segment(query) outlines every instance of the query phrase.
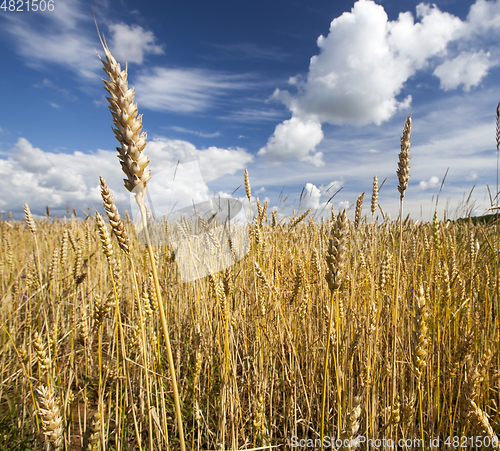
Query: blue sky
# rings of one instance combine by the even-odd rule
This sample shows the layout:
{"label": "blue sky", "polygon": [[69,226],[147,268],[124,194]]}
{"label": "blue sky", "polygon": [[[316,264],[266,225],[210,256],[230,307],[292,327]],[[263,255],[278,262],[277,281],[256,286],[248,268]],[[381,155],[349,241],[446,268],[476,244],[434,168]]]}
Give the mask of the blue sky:
{"label": "blue sky", "polygon": [[405,200],[405,211],[416,219],[431,220],[443,176],[449,171],[439,199],[438,211],[453,216],[474,186],[475,214],[483,214],[489,203],[487,185],[496,190],[495,108],[500,99],[500,1],[441,0],[432,5],[411,0],[309,1],[161,1],[102,1],[54,0],[54,11],[16,12],[0,10],[0,86],[2,102],[0,113],[0,184],[5,196],[0,200],[0,210],[21,218],[25,201],[35,215],[43,215],[48,204],[53,215],[66,214],[66,204],[78,211],[101,207],[98,186],[98,174],[105,176],[120,208],[130,208],[128,193],[124,187],[102,81],[105,75],[95,50],[103,57],[91,10],[115,57],[128,71],[148,139],[147,151],[153,176],[178,163],[198,161],[203,181],[190,189],[216,195],[244,198],[243,171],[248,167],[253,195],[285,215],[311,208],[318,216],[333,193],[342,188],[332,202],[335,209],[353,205],[361,192],[366,192],[364,211],[368,213],[374,173],[381,182],[387,178],[378,199],[384,211],[397,218],[399,201],[396,171],[401,135],[407,115],[413,114],[410,181]]}

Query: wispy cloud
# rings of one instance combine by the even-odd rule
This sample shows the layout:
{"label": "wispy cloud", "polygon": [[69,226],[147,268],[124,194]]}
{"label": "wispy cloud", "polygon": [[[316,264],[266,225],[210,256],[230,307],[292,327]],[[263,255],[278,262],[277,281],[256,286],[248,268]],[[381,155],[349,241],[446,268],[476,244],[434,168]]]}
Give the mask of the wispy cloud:
{"label": "wispy cloud", "polygon": [[159,111],[172,111],[180,113],[189,113],[206,111],[215,105],[218,98],[236,90],[244,90],[251,89],[255,86],[248,76],[226,74],[220,72],[202,69],[171,68],[155,67],[150,70],[144,71],[133,81],[137,92],[137,100],[143,107]]}
{"label": "wispy cloud", "polygon": [[260,59],[278,61],[284,61],[292,56],[276,46],[271,46],[263,47],[251,42],[239,42],[241,43],[214,44],[210,45],[219,52],[216,54],[212,54],[204,57],[212,59]]}
{"label": "wispy cloud", "polygon": [[[100,47],[97,35],[87,34],[81,30],[95,29],[92,25],[92,16],[89,10],[86,14],[84,3],[78,0],[66,0],[57,4],[53,11],[35,12],[20,15],[16,14],[0,14],[0,24],[3,20],[5,30],[13,37],[17,51],[23,57],[26,64],[32,67],[41,67],[51,64],[56,64],[73,71],[83,78],[94,79],[101,65],[94,51]],[[162,47],[155,43],[155,37],[153,33],[138,25],[128,25],[121,23],[109,23],[110,45],[115,57],[120,61],[141,64],[146,54],[159,54],[164,53]]]}
{"label": "wispy cloud", "polygon": [[218,118],[229,121],[242,122],[247,122],[258,123],[265,122],[274,121],[278,120],[283,117],[283,111],[276,109],[265,107],[267,108],[253,108],[249,107],[233,111]]}
{"label": "wispy cloud", "polygon": [[14,38],[15,47],[20,55],[24,57],[25,63],[32,67],[39,67],[48,64],[56,64],[74,71],[80,76],[86,78],[93,78],[100,64],[95,54],[97,39],[93,40],[80,31],[92,22],[92,16],[83,12],[82,4],[76,0],[70,0],[58,3],[56,8],[50,12],[31,12],[27,14],[2,14],[0,20],[3,24],[4,30]]}
{"label": "wispy cloud", "polygon": [[202,137],[207,138],[211,138],[218,137],[222,135],[219,131],[211,133],[206,133],[198,131],[192,130],[177,126],[170,126],[168,128],[178,132],[191,134]]}
{"label": "wispy cloud", "polygon": [[72,101],[76,101],[77,97],[66,89],[61,87],[58,85],[54,84],[51,80],[47,79],[43,79],[41,83],[37,83],[32,86],[38,89],[49,89],[62,95],[68,100]]}

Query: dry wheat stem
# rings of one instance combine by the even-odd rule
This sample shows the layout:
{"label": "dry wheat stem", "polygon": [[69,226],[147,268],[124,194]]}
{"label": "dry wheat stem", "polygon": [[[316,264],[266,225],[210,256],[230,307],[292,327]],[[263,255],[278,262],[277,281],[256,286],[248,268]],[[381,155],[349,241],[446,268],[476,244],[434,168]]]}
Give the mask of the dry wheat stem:
{"label": "dry wheat stem", "polygon": [[[409,115],[406,121],[401,139],[401,151],[399,155],[399,160],[397,173],[399,181],[398,190],[400,194],[399,236],[398,251],[397,269],[395,289],[393,315],[393,341],[392,384],[392,389],[391,404],[394,405],[396,394],[396,370],[397,328],[399,297],[399,292],[400,272],[402,249],[403,231],[403,200],[408,184],[409,179],[410,147],[410,138],[412,121]],[[392,434],[392,425],[391,427],[391,436]]]}
{"label": "dry wheat stem", "polygon": [[[323,451],[325,411],[327,377],[328,371],[328,362],[333,319],[333,302],[335,298],[337,302],[336,319],[337,337],[339,337],[339,292],[342,285],[342,279],[344,263],[345,249],[345,242],[348,225],[346,215],[346,209],[339,213],[331,232],[331,237],[326,258],[328,271],[325,277],[327,281],[331,293],[330,298],[328,330],[326,340],[326,346],[323,367],[323,380],[321,404],[321,428],[320,433],[321,447],[321,451]],[[338,401],[338,432],[341,432],[341,391],[339,382],[337,362],[339,361],[338,354],[338,339],[337,344],[336,355],[334,352],[334,362]]]}
{"label": "dry wheat stem", "polygon": [[147,227],[147,216],[144,201],[147,183],[151,177],[150,172],[147,168],[149,163],[148,156],[143,153],[146,143],[146,133],[141,133],[142,127],[142,115],[137,117],[137,104],[133,103],[135,94],[133,89],[128,89],[127,70],[121,71],[120,65],[116,61],[109,50],[104,40],[99,33],[107,61],[101,60],[110,81],[103,80],[106,88],[111,97],[107,98],[110,104],[110,109],[116,129],[114,129],[115,136],[121,145],[117,150],[123,171],[128,178],[124,180],[126,189],[135,194],[135,199],[139,207],[140,211],[157,294],[161,320],[167,348],[167,354],[173,387],[175,408],[178,426],[181,451],[185,451],[183,425],[173,359],[170,344],[169,333],[164,310],[156,267],[154,255]]}
{"label": "dry wheat stem", "polygon": [[175,407],[178,426],[181,451],[185,451],[184,432],[180,405],[180,401],[177,384],[175,366],[171,349],[169,332],[162,299],[160,286],[155,262],[155,258],[147,227],[147,217],[145,207],[141,193],[136,194],[136,198],[141,214],[142,224],[146,239],[149,258],[151,263],[151,267],[159,309],[161,322],[167,351],[167,357],[172,383]]}

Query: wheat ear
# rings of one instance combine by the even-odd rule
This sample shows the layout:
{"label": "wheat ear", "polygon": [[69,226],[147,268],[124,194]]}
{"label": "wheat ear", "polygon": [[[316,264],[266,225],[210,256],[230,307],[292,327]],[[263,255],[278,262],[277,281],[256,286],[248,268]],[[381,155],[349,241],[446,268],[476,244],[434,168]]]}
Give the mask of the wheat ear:
{"label": "wheat ear", "polygon": [[408,186],[408,182],[410,177],[409,168],[410,170],[410,146],[411,144],[409,140],[410,138],[412,122],[410,115],[406,120],[401,141],[401,151],[399,155],[398,169],[397,172],[399,182],[398,189],[400,193],[401,200],[404,198],[405,192]]}
{"label": "wheat ear", "polygon": [[62,449],[63,441],[63,429],[62,420],[59,407],[56,402],[53,393],[45,385],[41,385],[37,390],[39,397],[40,408],[38,409],[42,422],[43,431],[51,450],[58,451]]}
{"label": "wheat ear", "polygon": [[359,226],[361,219],[361,215],[362,209],[365,193],[363,192],[358,198],[356,203],[355,216],[355,220],[354,227],[357,229]]}
{"label": "wheat ear", "polygon": [[113,117],[114,129],[115,136],[122,147],[116,147],[123,171],[127,177],[124,181],[126,188],[131,192],[137,193],[144,190],[151,177],[150,172],[147,168],[149,163],[148,156],[143,153],[146,143],[146,133],[142,131],[142,115],[137,116],[137,104],[133,103],[135,95],[134,89],[128,89],[127,69],[122,71],[120,65],[112,55],[102,37],[101,41],[107,61],[101,60],[103,68],[110,80],[104,80],[106,90],[111,96],[106,98],[110,104],[109,108]]}
{"label": "wheat ear", "polygon": [[371,201],[371,205],[372,221],[373,223],[375,213],[377,208],[378,200],[378,182],[377,175],[374,175],[373,184],[372,196]]}
{"label": "wheat ear", "polygon": [[100,175],[100,183],[101,195],[103,202],[104,208],[106,212],[113,231],[118,241],[120,248],[124,251],[127,256],[130,256],[130,241],[122,220],[115,203],[114,199],[104,178]]}

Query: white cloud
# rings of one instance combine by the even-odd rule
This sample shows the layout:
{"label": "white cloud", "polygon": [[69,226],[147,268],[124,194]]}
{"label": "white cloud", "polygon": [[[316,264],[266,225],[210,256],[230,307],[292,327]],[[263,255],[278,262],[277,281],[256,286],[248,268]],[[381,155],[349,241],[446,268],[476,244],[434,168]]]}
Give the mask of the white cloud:
{"label": "white cloud", "polygon": [[121,23],[109,25],[112,36],[112,52],[114,57],[119,61],[126,61],[130,63],[142,64],[145,54],[164,54],[163,50],[161,46],[155,44],[155,39],[154,34],[150,31],[144,30],[140,25],[133,25],[131,26]]}
{"label": "white cloud", "polygon": [[319,122],[312,120],[303,121],[296,117],[292,117],[277,126],[274,133],[269,139],[267,145],[259,150],[258,155],[266,156],[269,162],[280,162],[292,157],[313,160],[314,165],[322,165],[321,155],[311,154],[323,138],[323,133]]}
{"label": "white cloud", "polygon": [[340,181],[336,180],[331,182],[328,185],[324,186],[320,186],[320,191],[321,189],[322,194],[331,196],[332,195],[340,188],[341,188],[343,183]]}
{"label": "white cloud", "polygon": [[472,6],[466,21],[442,11],[435,5],[419,4],[416,8],[416,16],[409,12],[401,12],[396,20],[390,21],[383,6],[369,0],[358,0],[350,12],[345,12],[331,22],[329,34],[318,38],[319,53],[311,58],[307,78],[300,75],[290,77],[289,83],[295,91],[276,90],[272,97],[287,106],[292,113],[292,118],[280,124],[264,149],[270,148],[270,155],[282,157],[305,157],[311,149],[309,140],[294,146],[293,151],[273,146],[274,142],[282,144],[276,136],[278,132],[291,134],[291,128],[299,126],[310,119],[318,123],[365,125],[372,123],[378,125],[389,120],[397,111],[410,109],[412,99],[410,95],[404,95],[405,82],[419,71],[431,69],[440,80],[442,89],[447,90],[462,86],[466,91],[478,85],[487,74],[489,69],[499,64],[500,58],[494,58],[494,45],[490,45],[491,51],[474,48],[475,43],[467,39],[472,35],[484,36],[487,30],[500,30],[500,1],[491,2],[479,0]]}
{"label": "white cloud", "polygon": [[92,21],[91,15],[83,12],[80,2],[76,0],[68,0],[57,4],[53,11],[44,13],[12,14],[1,14],[4,21],[4,29],[13,37],[17,51],[23,56],[26,64],[33,67],[38,67],[45,63],[54,63],[74,71],[83,77],[94,78],[100,63],[94,51],[95,42],[81,32],[81,28]]}
{"label": "white cloud", "polygon": [[[11,34],[15,41],[17,50],[25,59],[25,64],[36,67],[50,63],[57,64],[75,72],[81,77],[94,79],[98,70],[102,66],[96,54],[94,49],[100,49],[97,33],[90,35],[82,33],[82,29],[86,29],[92,22],[92,16],[86,5],[77,0],[67,0],[57,3],[53,11],[43,13],[15,14],[3,14],[1,18],[5,20],[5,30]],[[111,36],[113,53],[116,58],[125,62],[141,64],[145,55],[149,53],[158,54],[164,53],[160,45],[155,44],[154,34],[138,25],[112,24],[109,28]],[[104,57],[101,50],[101,57]]]}
{"label": "white cloud", "polygon": [[338,124],[349,123],[360,125],[372,122],[378,125],[389,119],[400,109],[409,108],[411,97],[401,100],[397,99],[407,79],[426,64],[430,57],[444,53],[447,45],[460,28],[461,20],[435,8],[419,7],[417,12],[422,21],[416,24],[411,13],[402,13],[396,21],[389,21],[383,7],[369,0],[361,0],[355,3],[351,12],[346,12],[331,22],[329,35],[317,38],[320,53],[311,58],[307,81],[295,78],[290,81],[298,87],[298,95],[277,91],[275,97],[283,101],[295,115],[301,117],[316,116],[323,122]]}
{"label": "white cloud", "polygon": [[307,183],[305,187],[305,193],[303,197],[306,203],[305,209],[311,208],[313,210],[317,210],[320,205],[321,191],[315,185],[311,183]]}
{"label": "white cloud", "polygon": [[337,213],[345,209],[347,210],[349,207],[350,206],[349,201],[345,200],[347,201],[342,201],[338,203]]}
{"label": "white cloud", "polygon": [[[34,214],[43,214],[44,205],[49,205],[55,214],[64,214],[66,203],[79,209],[90,207],[101,209],[101,200],[98,187],[98,175],[102,173],[115,195],[115,200],[121,209],[130,208],[129,195],[122,183],[123,175],[116,157],[116,152],[101,150],[91,154],[75,151],[71,153],[57,153],[45,151],[33,146],[26,138],[20,138],[14,147],[3,153],[5,158],[0,159],[0,189],[10,196],[4,196],[0,201],[0,210],[5,211],[22,211],[22,205],[26,202],[30,205]],[[194,198],[204,190],[208,190],[206,183],[244,169],[254,158],[242,148],[226,149],[212,147],[200,150],[187,141],[158,138],[147,143],[146,152],[154,163],[153,177],[164,169],[175,167],[178,161],[185,163],[198,161],[203,179],[203,187],[190,186]]]}
{"label": "white cloud", "polygon": [[1,207],[4,211],[16,211],[26,202],[30,204],[33,212],[48,205],[55,210],[68,204],[83,207],[83,200],[86,207],[93,204],[98,205],[99,201],[98,180],[98,168],[105,170],[111,165],[116,166],[116,156],[110,152],[99,151],[95,154],[84,154],[78,151],[72,154],[45,152],[38,148],[32,146],[30,142],[23,138],[19,138],[16,144],[8,153],[9,157],[5,159],[0,159],[0,186],[4,193],[11,194],[2,198]]}
{"label": "white cloud", "polygon": [[147,144],[146,151],[150,156],[150,159],[155,161],[155,166],[158,171],[176,165],[178,161],[184,163],[189,161],[198,160],[203,178],[205,182],[210,182],[226,175],[230,175],[244,169],[249,163],[253,161],[253,156],[244,149],[239,147],[227,149],[219,148],[213,146],[202,150],[198,149],[191,143],[181,140],[175,140],[158,137]]}
{"label": "white cloud", "polygon": [[244,81],[243,77],[225,74],[213,71],[198,69],[171,69],[156,67],[150,71],[144,72],[138,76],[134,84],[137,94],[137,102],[144,107],[159,111],[173,111],[183,113],[199,112],[208,109],[213,105],[215,98],[231,90],[245,89],[251,86],[251,83]]}
{"label": "white cloud", "polygon": [[439,183],[439,178],[436,176],[432,176],[427,182],[425,181],[420,181],[419,185],[422,190],[425,190],[429,188],[433,188],[437,186]]}
{"label": "white cloud", "polygon": [[495,1],[477,0],[471,7],[466,21],[470,24],[470,28],[468,31],[471,33],[482,33],[493,30],[500,30],[500,23],[499,19],[500,15],[500,1]]}
{"label": "white cloud", "polygon": [[434,71],[434,75],[440,79],[442,89],[446,91],[457,88],[461,85],[464,85],[464,91],[470,91],[471,87],[477,86],[487,73],[490,67],[496,66],[496,62],[491,60],[489,52],[480,51],[480,52],[461,53],[453,59],[446,61],[437,67]]}

